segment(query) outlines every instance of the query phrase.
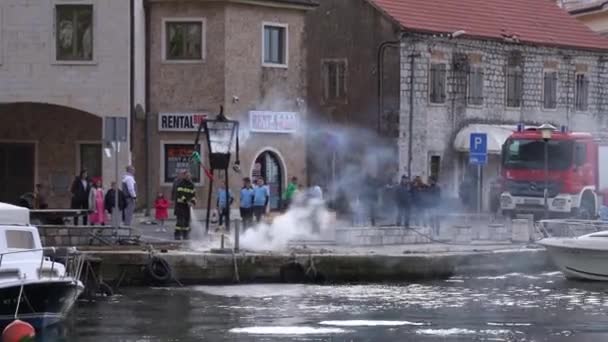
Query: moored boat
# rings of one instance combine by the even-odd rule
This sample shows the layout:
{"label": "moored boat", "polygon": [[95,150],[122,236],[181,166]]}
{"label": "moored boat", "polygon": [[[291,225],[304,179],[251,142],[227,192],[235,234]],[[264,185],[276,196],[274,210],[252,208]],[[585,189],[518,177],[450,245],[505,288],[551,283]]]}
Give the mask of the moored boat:
{"label": "moored boat", "polygon": [[564,274],[567,278],[580,279],[603,281],[608,281],[608,231],[603,231],[572,238],[546,238],[537,242],[545,247],[552,261]]}
{"label": "moored boat", "polygon": [[7,204],[0,203],[0,325],[2,329],[16,318],[28,322],[38,329],[54,325],[62,321],[70,311],[84,288],[79,279],[79,274],[82,268],[81,260],[77,257],[65,256],[66,265],[51,259],[48,255],[55,249],[42,247],[39,233],[36,227],[30,225],[28,209]]}

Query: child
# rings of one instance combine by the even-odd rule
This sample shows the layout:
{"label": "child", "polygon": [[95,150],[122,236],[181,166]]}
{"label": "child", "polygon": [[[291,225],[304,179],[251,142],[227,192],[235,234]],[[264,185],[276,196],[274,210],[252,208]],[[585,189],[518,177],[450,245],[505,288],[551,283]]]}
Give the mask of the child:
{"label": "child", "polygon": [[164,194],[161,192],[159,192],[156,199],[154,204],[155,210],[155,216],[156,220],[160,223],[161,226],[162,227],[156,230],[165,232],[167,231],[164,225],[165,220],[168,218],[168,214],[169,202],[168,200],[164,198]]}
{"label": "child", "polygon": [[104,192],[102,186],[102,179],[96,179],[92,188],[89,194],[89,208],[93,211],[89,216],[89,221],[91,225],[105,225],[106,221],[105,207],[104,200]]}

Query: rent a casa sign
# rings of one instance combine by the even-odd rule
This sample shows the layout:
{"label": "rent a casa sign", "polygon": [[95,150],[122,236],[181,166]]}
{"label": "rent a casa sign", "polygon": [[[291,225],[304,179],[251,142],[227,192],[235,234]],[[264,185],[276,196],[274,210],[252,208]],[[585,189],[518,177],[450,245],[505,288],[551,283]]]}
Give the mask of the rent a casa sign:
{"label": "rent a casa sign", "polygon": [[161,131],[188,132],[196,132],[201,122],[207,118],[208,114],[207,113],[197,112],[185,113],[159,113],[158,120],[158,130]]}

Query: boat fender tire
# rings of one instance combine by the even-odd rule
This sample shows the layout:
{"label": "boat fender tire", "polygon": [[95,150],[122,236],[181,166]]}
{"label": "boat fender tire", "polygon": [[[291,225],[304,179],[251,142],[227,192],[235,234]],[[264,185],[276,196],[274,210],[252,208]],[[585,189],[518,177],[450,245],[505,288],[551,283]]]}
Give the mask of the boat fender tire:
{"label": "boat fender tire", "polygon": [[154,281],[159,283],[164,284],[168,283],[172,278],[172,271],[171,267],[166,260],[162,258],[157,256],[153,256],[148,263],[146,267],[146,271],[148,276]]}
{"label": "boat fender tire", "polygon": [[286,283],[303,283],[307,282],[307,278],[306,272],[303,266],[297,262],[293,261],[280,266],[280,276],[281,282]]}
{"label": "boat fender tire", "polygon": [[114,295],[114,292],[111,286],[110,286],[106,283],[102,281],[102,282],[99,283],[98,288],[98,293],[110,297]]}

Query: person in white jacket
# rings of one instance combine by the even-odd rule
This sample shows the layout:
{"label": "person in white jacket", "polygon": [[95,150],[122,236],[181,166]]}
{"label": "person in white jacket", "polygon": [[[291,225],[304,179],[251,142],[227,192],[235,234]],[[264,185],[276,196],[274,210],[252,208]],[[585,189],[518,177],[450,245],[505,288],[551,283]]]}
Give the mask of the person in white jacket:
{"label": "person in white jacket", "polygon": [[126,199],[126,206],[124,214],[124,223],[127,227],[131,225],[136,203],[137,195],[136,186],[136,182],[134,176],[135,172],[135,168],[131,165],[126,167],[126,173],[123,178],[122,183],[122,190],[125,195]]}

